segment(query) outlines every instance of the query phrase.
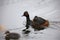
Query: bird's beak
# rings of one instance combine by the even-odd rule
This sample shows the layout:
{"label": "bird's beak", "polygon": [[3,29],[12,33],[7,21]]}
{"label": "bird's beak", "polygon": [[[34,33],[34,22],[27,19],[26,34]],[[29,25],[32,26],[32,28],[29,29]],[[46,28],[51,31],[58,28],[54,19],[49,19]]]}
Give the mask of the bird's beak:
{"label": "bird's beak", "polygon": [[20,16],[23,17],[25,15]]}
{"label": "bird's beak", "polygon": [[23,17],[23,16],[24,15],[20,16]]}
{"label": "bird's beak", "polygon": [[22,17],[25,16],[23,13]]}

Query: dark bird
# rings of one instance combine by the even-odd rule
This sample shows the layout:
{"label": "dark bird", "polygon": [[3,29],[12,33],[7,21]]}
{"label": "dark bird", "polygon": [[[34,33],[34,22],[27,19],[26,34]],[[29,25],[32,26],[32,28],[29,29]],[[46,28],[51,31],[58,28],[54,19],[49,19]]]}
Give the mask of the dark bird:
{"label": "dark bird", "polygon": [[31,27],[35,30],[42,30],[49,26],[49,21],[37,16],[34,17],[33,20],[30,20],[29,14],[28,11],[25,11],[23,15],[24,16],[26,17],[26,27],[25,25],[26,29],[22,30],[24,31],[30,27],[28,26],[33,26]]}
{"label": "dark bird", "polygon": [[20,37],[21,36],[17,33],[10,33],[8,30],[7,32],[6,30],[5,35],[6,33],[5,40],[15,39],[19,39]]}

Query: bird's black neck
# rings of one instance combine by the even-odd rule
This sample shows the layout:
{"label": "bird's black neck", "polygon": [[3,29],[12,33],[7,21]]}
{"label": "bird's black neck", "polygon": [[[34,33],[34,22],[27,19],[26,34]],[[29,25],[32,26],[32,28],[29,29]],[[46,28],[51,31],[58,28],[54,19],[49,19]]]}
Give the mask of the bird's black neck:
{"label": "bird's black neck", "polygon": [[30,21],[30,17],[28,16],[26,17],[27,21]]}

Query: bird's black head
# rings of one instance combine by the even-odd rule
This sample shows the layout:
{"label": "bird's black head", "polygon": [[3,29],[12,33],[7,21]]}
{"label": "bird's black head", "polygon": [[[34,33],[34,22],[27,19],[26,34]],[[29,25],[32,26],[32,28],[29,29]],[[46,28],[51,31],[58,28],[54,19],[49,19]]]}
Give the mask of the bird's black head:
{"label": "bird's black head", "polygon": [[7,31],[6,30],[5,34],[9,34],[11,32]]}
{"label": "bird's black head", "polygon": [[28,11],[25,11],[23,15],[23,16],[28,17],[29,17]]}

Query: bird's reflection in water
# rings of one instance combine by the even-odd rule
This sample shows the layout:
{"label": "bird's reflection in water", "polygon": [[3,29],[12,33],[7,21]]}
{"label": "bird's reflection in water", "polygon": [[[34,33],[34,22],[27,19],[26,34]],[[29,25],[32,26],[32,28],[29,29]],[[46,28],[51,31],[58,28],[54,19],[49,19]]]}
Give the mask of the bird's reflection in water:
{"label": "bird's reflection in water", "polygon": [[19,39],[9,39],[12,40],[21,40]]}
{"label": "bird's reflection in water", "polygon": [[30,30],[24,30],[26,31],[22,31],[23,36],[24,38],[28,38],[30,33]]}

